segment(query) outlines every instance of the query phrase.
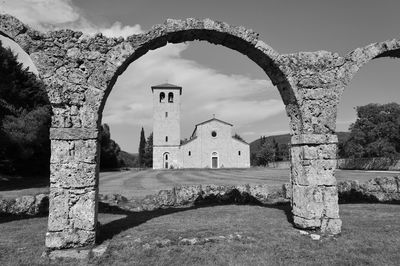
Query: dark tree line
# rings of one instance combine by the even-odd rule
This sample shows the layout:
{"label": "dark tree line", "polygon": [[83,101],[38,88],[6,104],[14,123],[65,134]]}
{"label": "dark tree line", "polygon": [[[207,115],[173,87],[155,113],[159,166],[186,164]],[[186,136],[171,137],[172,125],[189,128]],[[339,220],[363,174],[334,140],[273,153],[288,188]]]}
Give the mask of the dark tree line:
{"label": "dark tree line", "polygon": [[262,136],[259,141],[260,148],[256,152],[252,152],[250,156],[250,161],[252,166],[264,166],[271,162],[280,161],[285,161],[289,160],[289,145],[284,143],[278,143],[274,138],[270,138]]}

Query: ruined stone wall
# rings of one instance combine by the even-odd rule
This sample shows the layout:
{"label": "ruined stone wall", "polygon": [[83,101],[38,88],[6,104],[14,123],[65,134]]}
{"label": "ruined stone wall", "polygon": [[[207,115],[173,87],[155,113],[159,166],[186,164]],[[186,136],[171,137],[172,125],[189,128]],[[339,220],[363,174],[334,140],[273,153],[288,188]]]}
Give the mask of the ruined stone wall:
{"label": "ruined stone wall", "polygon": [[340,231],[340,220],[338,215],[337,194],[334,175],[337,139],[334,135],[337,105],[344,88],[360,67],[373,58],[387,56],[400,57],[400,41],[396,40],[373,44],[364,48],[357,49],[345,57],[325,51],[280,55],[258,38],[258,34],[254,31],[206,19],[167,20],[164,24],[154,26],[146,33],[123,38],[107,38],[99,34],[91,37],[69,30],[63,30],[45,33],[35,31],[9,15],[0,15],[0,33],[16,41],[31,57],[38,70],[41,79],[45,82],[53,113],[50,133],[52,154],[51,159],[50,210],[46,247],[51,248],[66,248],[94,244],[97,220],[98,174],[99,154],[98,135],[102,111],[107,98],[117,78],[129,64],[149,51],[171,43],[199,40],[221,45],[244,54],[262,68],[279,91],[290,119],[290,131],[292,135],[292,165],[291,176],[293,188],[292,202],[295,225],[305,228],[320,228],[325,231],[335,233]]}

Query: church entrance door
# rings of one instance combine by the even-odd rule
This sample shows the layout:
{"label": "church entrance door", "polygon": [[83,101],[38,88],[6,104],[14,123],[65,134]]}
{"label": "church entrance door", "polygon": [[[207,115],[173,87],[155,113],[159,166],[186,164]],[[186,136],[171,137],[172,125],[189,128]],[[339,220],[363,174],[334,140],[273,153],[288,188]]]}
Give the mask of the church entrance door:
{"label": "church entrance door", "polygon": [[168,161],[169,157],[169,153],[167,152],[168,153],[164,153],[164,159],[163,157],[164,161],[164,168],[167,169],[168,169],[169,166]]}
{"label": "church entrance door", "polygon": [[218,168],[218,157],[212,157],[212,168]]}

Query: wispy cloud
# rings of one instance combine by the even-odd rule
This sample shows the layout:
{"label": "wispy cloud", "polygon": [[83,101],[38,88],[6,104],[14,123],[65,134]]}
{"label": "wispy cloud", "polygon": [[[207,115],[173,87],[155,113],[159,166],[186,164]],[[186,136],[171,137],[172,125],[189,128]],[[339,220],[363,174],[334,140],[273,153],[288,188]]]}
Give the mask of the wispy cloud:
{"label": "wispy cloud", "polygon": [[68,28],[81,31],[87,34],[92,34],[100,32],[109,37],[126,37],[133,34],[137,34],[142,32],[140,25],[128,26],[130,25],[122,25],[122,23],[118,21],[111,25],[107,25],[108,23],[99,26],[93,23],[84,16],[82,11],[70,0],[4,0],[0,2],[0,8],[1,12],[10,14],[16,17],[25,23],[40,31],[46,31],[65,28]]}

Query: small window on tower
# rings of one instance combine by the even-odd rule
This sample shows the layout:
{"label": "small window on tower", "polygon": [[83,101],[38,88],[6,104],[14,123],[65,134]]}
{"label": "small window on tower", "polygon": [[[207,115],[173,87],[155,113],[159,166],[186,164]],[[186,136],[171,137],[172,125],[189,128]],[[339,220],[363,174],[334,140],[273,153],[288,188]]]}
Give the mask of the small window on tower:
{"label": "small window on tower", "polygon": [[212,137],[216,137],[217,136],[217,132],[216,131],[212,131],[211,133]]}
{"label": "small window on tower", "polygon": [[162,102],[164,102],[165,98],[165,93],[163,92],[161,92],[159,96],[159,100],[160,104]]}
{"label": "small window on tower", "polygon": [[169,92],[168,95],[168,101],[169,103],[173,103],[173,99],[174,97],[173,92]]}
{"label": "small window on tower", "polygon": [[238,155],[240,156],[241,155],[241,151],[238,151]]}
{"label": "small window on tower", "polygon": [[168,136],[166,136],[165,139],[166,142],[168,142]]}
{"label": "small window on tower", "polygon": [[168,115],[168,112],[165,112],[165,116],[167,119]]}
{"label": "small window on tower", "polygon": [[191,151],[190,152],[189,150],[188,155],[191,156]]}

